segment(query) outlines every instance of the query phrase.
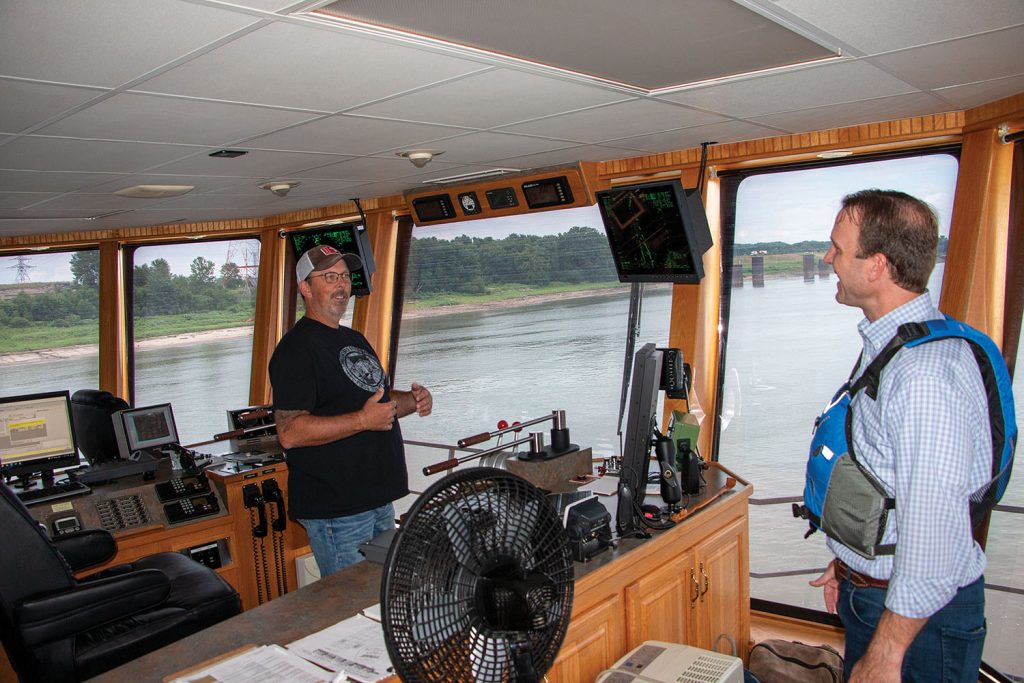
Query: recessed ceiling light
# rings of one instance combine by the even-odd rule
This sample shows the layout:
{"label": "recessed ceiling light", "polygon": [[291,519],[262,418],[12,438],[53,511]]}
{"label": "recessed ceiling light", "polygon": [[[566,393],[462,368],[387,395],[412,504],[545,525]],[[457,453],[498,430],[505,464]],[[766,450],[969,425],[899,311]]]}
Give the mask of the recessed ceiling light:
{"label": "recessed ceiling light", "polygon": [[820,153],[815,156],[821,159],[835,159],[844,158],[852,155],[854,153],[850,150],[834,150]]}
{"label": "recessed ceiling light", "polygon": [[128,187],[115,191],[114,194],[125,197],[138,198],[163,198],[179,196],[187,193],[193,190],[195,186],[185,185],[135,185],[137,186]]}
{"label": "recessed ceiling light", "polygon": [[245,155],[249,152],[245,150],[236,150],[227,149],[223,150],[219,150],[209,154],[208,156],[216,158],[234,158]]}

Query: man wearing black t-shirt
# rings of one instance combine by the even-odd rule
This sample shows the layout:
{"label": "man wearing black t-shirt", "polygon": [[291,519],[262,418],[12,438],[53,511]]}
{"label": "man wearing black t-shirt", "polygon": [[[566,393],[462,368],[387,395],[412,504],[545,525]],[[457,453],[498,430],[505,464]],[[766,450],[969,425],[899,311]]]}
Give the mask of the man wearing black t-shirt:
{"label": "man wearing black t-shirt", "polygon": [[402,437],[397,419],[415,412],[424,417],[432,411],[432,394],[424,387],[413,382],[410,391],[388,390],[385,371],[368,341],[359,333],[339,324],[351,295],[350,269],[361,266],[359,257],[322,244],[305,252],[295,267],[300,290],[307,312],[280,341],[269,364],[278,437],[287,454],[289,477],[289,517],[304,525],[322,577],[362,560],[357,546],[395,525],[393,501],[409,493]]}

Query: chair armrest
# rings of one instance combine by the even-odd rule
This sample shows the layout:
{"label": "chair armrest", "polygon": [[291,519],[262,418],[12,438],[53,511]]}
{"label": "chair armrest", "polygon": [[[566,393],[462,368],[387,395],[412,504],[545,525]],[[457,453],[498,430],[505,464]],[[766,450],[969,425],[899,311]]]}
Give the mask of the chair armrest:
{"label": "chair armrest", "polygon": [[161,604],[170,593],[170,579],[157,569],[143,569],[124,575],[90,581],[67,590],[24,600],[15,606],[14,613],[15,626],[28,645],[32,646],[77,634],[111,621],[129,616]]}
{"label": "chair armrest", "polygon": [[113,558],[117,550],[117,543],[110,532],[102,529],[92,529],[54,537],[53,542],[57,549],[74,571],[102,563]]}

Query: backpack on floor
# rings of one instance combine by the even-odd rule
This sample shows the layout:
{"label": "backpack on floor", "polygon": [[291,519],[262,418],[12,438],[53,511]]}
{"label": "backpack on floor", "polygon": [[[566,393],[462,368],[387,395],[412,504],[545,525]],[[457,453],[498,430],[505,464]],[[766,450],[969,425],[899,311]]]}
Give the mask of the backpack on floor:
{"label": "backpack on floor", "polygon": [[844,683],[844,662],[842,656],[833,648],[827,645],[814,646],[801,643],[775,639],[769,639],[756,644],[750,651],[748,668],[758,679],[761,683]]}

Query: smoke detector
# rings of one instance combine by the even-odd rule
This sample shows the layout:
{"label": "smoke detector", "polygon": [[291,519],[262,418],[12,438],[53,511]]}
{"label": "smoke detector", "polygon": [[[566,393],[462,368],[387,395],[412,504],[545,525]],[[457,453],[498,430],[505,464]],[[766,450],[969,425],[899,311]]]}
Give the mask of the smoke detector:
{"label": "smoke detector", "polygon": [[273,181],[265,183],[259,186],[262,189],[268,190],[278,197],[284,197],[295,187],[302,183],[298,181],[286,180],[280,181]]}
{"label": "smoke detector", "polygon": [[396,152],[396,155],[407,158],[412,164],[418,168],[422,168],[434,157],[444,153],[444,150],[419,149]]}

